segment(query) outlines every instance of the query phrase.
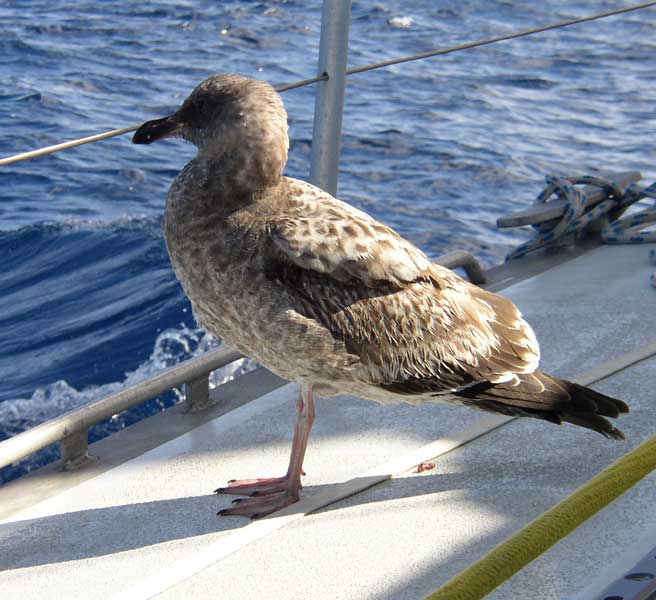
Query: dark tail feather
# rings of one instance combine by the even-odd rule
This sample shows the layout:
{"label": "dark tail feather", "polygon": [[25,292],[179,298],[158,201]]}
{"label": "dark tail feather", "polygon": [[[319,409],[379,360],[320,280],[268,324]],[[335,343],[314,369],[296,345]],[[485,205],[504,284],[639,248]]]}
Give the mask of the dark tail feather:
{"label": "dark tail feather", "polygon": [[629,411],[629,407],[623,402],[581,385],[537,371],[531,374],[520,375],[520,383],[516,385],[503,383],[495,384],[484,382],[471,386],[455,394],[462,399],[463,403],[489,411],[512,416],[528,416],[556,423],[567,422],[594,430],[609,438],[616,439],[624,439],[622,432],[614,427],[605,417],[615,418]]}

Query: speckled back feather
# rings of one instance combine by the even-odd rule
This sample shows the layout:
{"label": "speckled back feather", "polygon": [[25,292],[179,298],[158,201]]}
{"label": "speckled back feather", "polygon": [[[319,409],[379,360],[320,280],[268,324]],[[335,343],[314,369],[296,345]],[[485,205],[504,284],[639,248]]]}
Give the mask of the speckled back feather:
{"label": "speckled back feather", "polygon": [[306,183],[292,180],[291,185],[304,190],[294,211],[286,210],[286,217],[272,228],[271,236],[280,256],[278,274],[287,288],[296,292],[299,311],[319,321],[368,367],[373,385],[391,386],[401,394],[404,387],[447,392],[480,380],[513,381],[515,374],[534,371],[539,359],[539,349],[532,331],[511,302],[469,284],[447,269],[434,264],[415,246],[369,216]]}

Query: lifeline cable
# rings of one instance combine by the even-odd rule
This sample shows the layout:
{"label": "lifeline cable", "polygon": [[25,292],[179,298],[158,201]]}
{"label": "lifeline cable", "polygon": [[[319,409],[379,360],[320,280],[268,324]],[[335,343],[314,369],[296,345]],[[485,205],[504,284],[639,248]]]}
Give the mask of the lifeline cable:
{"label": "lifeline cable", "polygon": [[[443,55],[504,41],[515,39],[547,31],[587,22],[656,6],[656,0],[592,15],[575,18],[543,26],[536,27],[508,34],[417,54],[354,68],[347,69],[346,75],[350,75],[426,58]],[[135,131],[140,125],[134,125],[50,146],[0,159],[0,166],[11,164],[20,161],[34,158],[70,148]],[[327,80],[329,74],[323,73],[318,76],[275,87],[278,92],[297,88]]]}

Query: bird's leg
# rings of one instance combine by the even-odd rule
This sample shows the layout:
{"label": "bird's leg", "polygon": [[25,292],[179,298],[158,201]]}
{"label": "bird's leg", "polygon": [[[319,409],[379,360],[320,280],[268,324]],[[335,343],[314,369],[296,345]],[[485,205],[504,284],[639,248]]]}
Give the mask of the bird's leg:
{"label": "bird's leg", "polygon": [[261,517],[281,509],[297,501],[301,487],[302,466],[311,428],[315,417],[314,403],[312,391],[309,387],[301,386],[296,405],[297,417],[289,464],[286,475],[282,477],[244,480],[232,480],[227,487],[219,488],[214,493],[249,496],[251,498],[235,499],[232,507],[218,511],[220,516],[239,515],[255,518]]}

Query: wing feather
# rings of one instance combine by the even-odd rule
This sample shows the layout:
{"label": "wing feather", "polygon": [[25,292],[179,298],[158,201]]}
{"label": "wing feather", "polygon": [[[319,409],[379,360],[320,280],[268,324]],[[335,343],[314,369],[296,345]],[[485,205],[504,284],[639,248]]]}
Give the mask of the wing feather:
{"label": "wing feather", "polygon": [[425,254],[390,228],[348,204],[338,201],[319,189],[302,182],[296,182],[303,185],[305,193],[297,198],[297,210],[277,223],[271,231],[271,239],[280,251],[286,254],[288,259],[299,267],[330,275],[336,279],[344,281],[355,277],[369,286],[381,281],[399,283],[413,281],[432,266]]}
{"label": "wing feather", "polygon": [[319,322],[344,344],[348,352],[357,355],[370,374],[371,383],[402,393],[447,393],[480,381],[517,383],[517,374],[530,373],[536,369],[539,359],[539,348],[532,330],[509,300],[468,283],[449,270],[431,263],[425,254],[390,228],[354,208],[303,182],[298,182],[305,191],[297,196],[297,211],[290,214],[269,233],[277,254],[275,277],[282,279],[300,313]]}

